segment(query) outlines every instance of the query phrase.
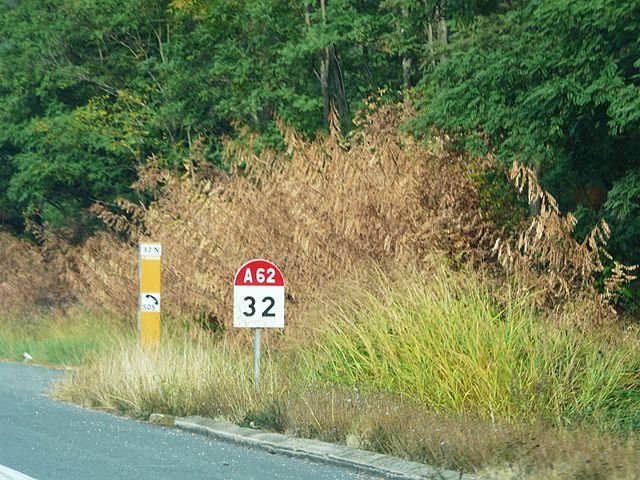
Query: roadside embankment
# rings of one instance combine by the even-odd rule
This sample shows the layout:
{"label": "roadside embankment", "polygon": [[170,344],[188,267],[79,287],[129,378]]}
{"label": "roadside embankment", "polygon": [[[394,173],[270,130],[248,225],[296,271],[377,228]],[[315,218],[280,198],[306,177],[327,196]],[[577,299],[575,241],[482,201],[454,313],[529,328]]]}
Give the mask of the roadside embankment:
{"label": "roadside embankment", "polygon": [[322,302],[308,312],[307,323],[314,326],[306,337],[279,337],[275,343],[267,338],[261,385],[252,384],[250,342],[233,335],[215,335],[195,329],[167,334],[158,349],[146,350],[126,339],[107,355],[92,357],[57,387],[56,394],[61,399],[144,418],[154,411],[181,416],[195,415],[389,454],[457,471],[476,472],[529,472],[527,478],[560,478],[589,464],[590,471],[612,478],[632,478],[639,467],[638,456],[628,454],[639,447],[633,433],[640,417],[640,399],[634,395],[639,386],[640,344],[637,331],[614,327],[587,334],[551,324],[533,309],[525,296],[512,298],[508,305],[500,304],[479,276],[468,270],[457,271],[440,264],[427,271],[398,271],[394,278],[379,272],[340,287],[341,300]]}

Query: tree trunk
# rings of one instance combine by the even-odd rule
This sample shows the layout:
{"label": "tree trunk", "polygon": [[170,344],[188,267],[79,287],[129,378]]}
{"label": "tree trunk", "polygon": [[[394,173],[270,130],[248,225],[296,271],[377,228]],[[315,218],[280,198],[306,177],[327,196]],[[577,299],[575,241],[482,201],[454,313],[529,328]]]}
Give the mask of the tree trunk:
{"label": "tree trunk", "polygon": [[348,105],[344,83],[344,79],[341,66],[337,56],[335,46],[330,47],[331,61],[330,68],[333,82],[336,92],[338,108],[338,111],[341,121],[346,118],[348,111]]}
{"label": "tree trunk", "polygon": [[438,7],[438,37],[441,43],[443,49],[443,53],[441,55],[441,61],[444,61],[445,57],[444,48],[448,43],[448,28],[446,20],[446,0],[440,0]]}
{"label": "tree trunk", "polygon": [[320,67],[320,77],[321,89],[323,100],[323,112],[325,125],[327,125],[330,112],[329,78],[329,73],[330,51],[329,47],[326,47],[323,51]]}
{"label": "tree trunk", "polygon": [[[412,60],[408,52],[403,52],[402,63],[403,82],[406,89],[410,88],[411,86]],[[405,6],[402,10],[402,17],[403,21],[407,26],[409,18],[409,10]]]}
{"label": "tree trunk", "polygon": [[405,88],[407,89],[411,87],[411,78],[412,64],[412,60],[405,56],[402,60],[403,82]]}
{"label": "tree trunk", "polygon": [[373,79],[373,75],[371,71],[370,65],[369,50],[367,45],[362,45],[362,53],[366,70],[368,80],[370,84],[373,84],[374,80]]}
{"label": "tree trunk", "polygon": [[[330,47],[328,46],[324,48],[321,60],[320,71],[321,90],[323,99],[323,109],[325,126],[328,122],[330,111],[329,77],[329,72],[331,57]],[[321,15],[323,26],[326,26],[326,0],[320,0]]]}
{"label": "tree trunk", "polygon": [[432,66],[434,66],[435,68],[436,63],[434,47],[434,45],[433,26],[431,22],[428,22],[427,27],[427,34],[429,51],[431,59]]}

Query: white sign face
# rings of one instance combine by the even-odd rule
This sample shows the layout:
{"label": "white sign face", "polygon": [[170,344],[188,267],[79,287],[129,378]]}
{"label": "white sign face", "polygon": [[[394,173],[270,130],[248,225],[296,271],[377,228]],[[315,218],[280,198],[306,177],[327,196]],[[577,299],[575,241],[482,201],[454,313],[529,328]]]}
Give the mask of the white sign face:
{"label": "white sign face", "polygon": [[140,308],[141,312],[160,312],[160,293],[148,292],[144,292],[140,294]]}
{"label": "white sign face", "polygon": [[252,260],[240,268],[236,275],[234,283],[234,327],[241,328],[284,328],[284,308],[285,300],[284,281],[281,273],[275,265],[265,260]]}
{"label": "white sign face", "polygon": [[149,243],[140,243],[139,246],[140,256],[144,258],[160,258],[162,255],[162,249],[161,244]]}
{"label": "white sign face", "polygon": [[284,328],[284,304],[285,298],[284,291],[284,287],[236,286],[234,289],[234,327],[243,328]]}

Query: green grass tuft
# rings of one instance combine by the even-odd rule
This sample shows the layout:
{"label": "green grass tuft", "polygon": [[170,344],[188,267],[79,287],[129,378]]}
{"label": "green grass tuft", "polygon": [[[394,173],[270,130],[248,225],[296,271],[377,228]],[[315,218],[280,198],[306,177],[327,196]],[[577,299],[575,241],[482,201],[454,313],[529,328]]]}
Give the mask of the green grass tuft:
{"label": "green grass tuft", "polygon": [[115,337],[124,334],[124,322],[116,320],[110,317],[80,312],[67,316],[34,317],[27,319],[5,318],[0,319],[0,358],[15,361],[24,361],[23,353],[28,353],[32,358],[31,363],[56,366],[75,366],[80,364],[87,355],[104,351],[112,345]]}
{"label": "green grass tuft", "polygon": [[154,412],[178,415],[200,415],[382,452],[451,469],[485,473],[504,479],[621,478],[634,479],[640,466],[637,434],[640,415],[640,359],[638,330],[613,326],[585,332],[554,326],[530,307],[528,297],[512,295],[499,302],[477,274],[440,267],[425,273],[405,273],[394,279],[379,273],[338,289],[335,302],[309,310],[303,321],[315,326],[315,334],[307,337],[265,333],[261,385],[252,384],[252,345],[244,335],[212,335],[192,327],[164,333],[159,348],[140,348],[131,329],[113,329],[112,342],[100,355],[86,355],[80,367],[69,373],[54,393],[60,399],[143,418]]}
{"label": "green grass tuft", "polygon": [[617,421],[611,416],[612,408],[622,407],[628,418],[640,418],[640,403],[637,396],[629,393],[640,391],[640,343],[637,338],[612,346],[612,334],[580,333],[574,329],[554,327],[545,322],[530,306],[527,297],[511,297],[505,306],[498,303],[476,275],[467,271],[455,272],[442,268],[427,275],[414,275],[395,281],[381,275],[364,287],[353,285],[346,289],[351,292],[349,298],[327,307],[329,314],[321,323],[319,377],[329,383],[356,386],[408,397],[430,409],[449,414],[478,416],[482,418],[529,422],[542,421],[557,425],[568,425],[582,420],[598,421],[608,425]]}

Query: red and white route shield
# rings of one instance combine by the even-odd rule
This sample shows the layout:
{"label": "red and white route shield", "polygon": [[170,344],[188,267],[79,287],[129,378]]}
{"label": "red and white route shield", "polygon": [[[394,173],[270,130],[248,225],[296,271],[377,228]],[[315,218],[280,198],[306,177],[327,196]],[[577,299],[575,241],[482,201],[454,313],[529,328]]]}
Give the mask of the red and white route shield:
{"label": "red and white route shield", "polygon": [[234,327],[241,328],[284,328],[284,305],[285,301],[284,280],[281,271],[271,262],[260,259],[255,259],[244,264],[236,274],[234,282]]}

